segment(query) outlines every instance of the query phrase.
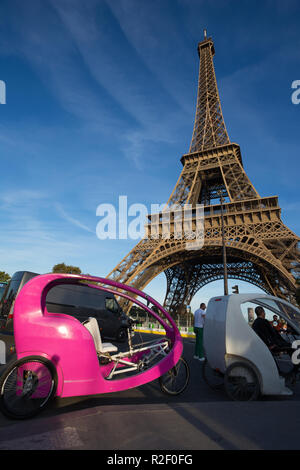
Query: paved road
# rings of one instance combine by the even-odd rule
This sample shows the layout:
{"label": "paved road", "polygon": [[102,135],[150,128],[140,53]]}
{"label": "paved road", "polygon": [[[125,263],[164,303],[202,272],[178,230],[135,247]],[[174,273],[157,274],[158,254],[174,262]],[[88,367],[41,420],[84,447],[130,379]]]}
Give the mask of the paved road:
{"label": "paved road", "polygon": [[215,392],[209,389],[201,377],[202,363],[193,359],[194,341],[190,339],[184,339],[184,355],[190,364],[191,376],[189,388],[180,396],[172,397],[162,394],[157,382],[135,389],[117,393],[90,397],[56,399],[50,407],[34,419],[21,422],[9,420],[0,415],[0,449],[65,449],[132,450],[148,449],[152,450],[241,449],[299,449],[300,409],[300,390],[298,386],[293,397],[264,398],[255,402],[233,402],[228,399],[224,391]]}

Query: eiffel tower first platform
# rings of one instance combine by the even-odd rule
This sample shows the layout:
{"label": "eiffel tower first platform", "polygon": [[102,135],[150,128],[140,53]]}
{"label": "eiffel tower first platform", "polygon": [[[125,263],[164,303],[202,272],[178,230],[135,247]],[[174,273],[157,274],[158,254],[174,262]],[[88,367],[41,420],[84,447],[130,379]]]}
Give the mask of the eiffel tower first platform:
{"label": "eiffel tower first platform", "polygon": [[[161,225],[158,239],[143,238],[115,268],[108,276],[116,280],[136,287],[141,290],[157,275],[164,271],[167,281],[167,290],[164,303],[166,309],[173,315],[183,313],[197,291],[210,282],[224,278],[223,251],[223,239],[225,240],[228,278],[241,280],[251,283],[272,295],[294,301],[296,282],[294,269],[300,259],[298,246],[299,238],[281,221],[281,212],[277,196],[261,197],[249,179],[244,169],[239,145],[230,141],[223,117],[215,73],[213,59],[215,51],[213,40],[207,37],[205,32],[204,40],[198,44],[198,53],[200,58],[197,101],[194,127],[189,152],[181,157],[181,162],[183,167],[176,185],[168,201],[167,206],[191,204],[193,208],[198,204],[204,204],[204,246],[198,250],[186,250],[186,239],[177,239],[174,233],[174,225],[169,239],[163,239]],[[159,214],[159,224],[162,225],[162,214]],[[194,216],[193,227],[197,224]],[[150,224],[152,216],[148,216]]]}

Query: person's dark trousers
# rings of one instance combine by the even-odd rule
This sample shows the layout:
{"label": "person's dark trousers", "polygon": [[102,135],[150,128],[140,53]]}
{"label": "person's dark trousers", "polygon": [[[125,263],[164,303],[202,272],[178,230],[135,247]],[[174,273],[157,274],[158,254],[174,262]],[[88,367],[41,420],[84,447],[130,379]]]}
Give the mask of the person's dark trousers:
{"label": "person's dark trousers", "polygon": [[199,357],[200,358],[204,357],[203,346],[203,328],[195,327],[194,326],[194,330],[196,337],[195,352],[195,356]]}

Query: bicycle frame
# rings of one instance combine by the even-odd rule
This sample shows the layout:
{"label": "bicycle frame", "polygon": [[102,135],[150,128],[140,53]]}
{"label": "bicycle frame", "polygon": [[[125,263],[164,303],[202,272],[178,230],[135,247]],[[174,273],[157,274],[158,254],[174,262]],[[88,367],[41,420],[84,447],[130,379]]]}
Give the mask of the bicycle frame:
{"label": "bicycle frame", "polygon": [[[182,340],[178,329],[172,317],[165,311],[161,305],[148,295],[134,288],[109,279],[81,275],[61,274],[45,274],[34,278],[24,285],[15,302],[14,313],[14,330],[16,351],[18,359],[30,356],[41,356],[52,362],[56,368],[58,382],[56,395],[62,397],[101,394],[137,387],[160,377],[176,365],[180,358],[183,350]],[[75,318],[65,314],[48,313],[46,305],[46,296],[51,288],[60,284],[82,284],[82,281],[89,281],[86,285],[91,288],[103,290],[119,289],[112,292],[125,298],[140,306],[156,319],[165,329],[168,341],[160,341],[153,346],[149,345],[135,349],[131,346],[128,352],[112,355],[109,363],[102,365],[99,361],[92,336],[86,328]],[[162,358],[157,364],[143,371],[139,372],[139,365],[143,356],[156,348]],[[134,376],[110,379],[121,372],[120,366],[128,365],[138,371]],[[148,302],[147,306],[131,296],[139,296]],[[149,308],[150,303],[158,309],[159,315]],[[118,290],[125,291],[131,295],[125,294]],[[89,283],[96,282],[102,286]],[[110,286],[106,288],[101,285]]]}
{"label": "bicycle frame", "polygon": [[[155,341],[154,344],[145,346],[138,348],[137,347],[133,349],[134,353],[148,352],[147,356],[142,355],[141,361],[137,362],[130,361],[122,358],[126,358],[131,355],[130,351],[114,355],[110,359],[115,364],[107,378],[108,379],[112,379],[115,375],[125,373],[136,370],[140,370],[141,367],[146,366],[146,363],[150,364],[150,362],[160,355],[165,356],[167,355],[166,350],[169,345],[168,341],[160,341],[159,342]],[[131,366],[125,369],[117,370],[119,364],[129,366]]]}

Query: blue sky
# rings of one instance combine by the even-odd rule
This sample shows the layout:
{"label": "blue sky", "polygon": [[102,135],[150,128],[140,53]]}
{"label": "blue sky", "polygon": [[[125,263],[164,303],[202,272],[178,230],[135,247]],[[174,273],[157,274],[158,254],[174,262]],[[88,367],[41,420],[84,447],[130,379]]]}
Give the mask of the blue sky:
{"label": "blue sky", "polygon": [[[204,27],[215,41],[215,66],[225,121],[231,141],[240,144],[245,169],[261,196],[278,195],[284,222],[296,233],[300,234],[299,157],[300,105],[291,104],[292,82],[300,79],[300,5],[298,0],[213,0],[42,0],[0,0],[0,79],[6,82],[8,102],[0,107],[1,180],[0,189],[0,269],[11,273],[23,269],[46,273],[58,262],[77,265],[85,272],[105,277],[137,242],[130,240],[99,240],[96,236],[96,207],[102,203],[117,204],[119,195],[128,195],[128,204],[141,203],[150,208],[150,203],[166,203],[181,171],[180,157],[188,151],[192,134],[196,101],[198,70],[197,44],[203,37]],[[163,275],[150,284],[147,290],[159,300],[163,300],[165,283]],[[194,301],[222,293],[222,283],[213,283],[199,293]],[[242,289],[253,290],[250,286],[239,283]]]}

